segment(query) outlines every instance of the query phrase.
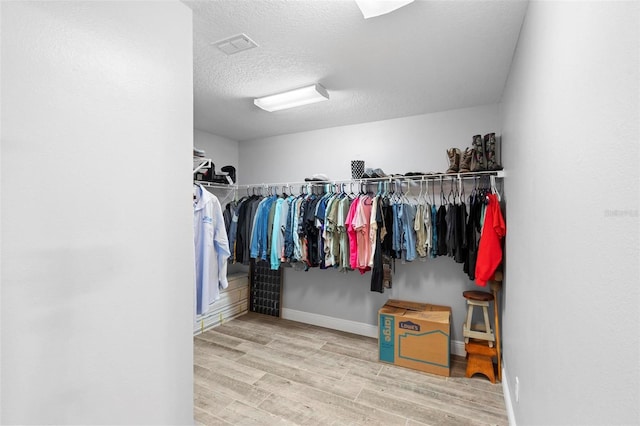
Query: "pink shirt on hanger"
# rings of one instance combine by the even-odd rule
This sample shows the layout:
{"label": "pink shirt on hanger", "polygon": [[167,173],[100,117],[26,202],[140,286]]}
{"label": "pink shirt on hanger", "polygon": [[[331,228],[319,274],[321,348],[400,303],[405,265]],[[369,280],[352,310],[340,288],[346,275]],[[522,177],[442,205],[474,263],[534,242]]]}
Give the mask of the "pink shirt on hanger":
{"label": "pink shirt on hanger", "polygon": [[354,224],[354,220],[356,216],[357,209],[360,202],[360,197],[355,198],[351,204],[345,223],[349,240],[350,265],[352,269],[357,269],[358,265],[357,236]]}
{"label": "pink shirt on hanger", "polygon": [[370,220],[373,200],[370,196],[366,195],[361,197],[354,221],[357,239],[357,266],[361,273],[363,273],[370,270],[369,263],[371,252],[371,241],[369,233],[370,229]]}

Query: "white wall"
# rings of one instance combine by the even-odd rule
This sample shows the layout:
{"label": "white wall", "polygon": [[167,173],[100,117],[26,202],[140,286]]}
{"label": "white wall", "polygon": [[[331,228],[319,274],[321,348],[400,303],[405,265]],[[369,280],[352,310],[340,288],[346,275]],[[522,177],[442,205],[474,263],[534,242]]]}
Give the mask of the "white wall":
{"label": "white wall", "polygon": [[[2,80],[2,57],[1,53],[2,49],[2,32],[0,26],[0,190],[2,189],[1,185],[2,181],[2,143],[2,106],[1,99],[3,99]],[[3,278],[2,261],[2,243],[3,239],[2,224],[3,199],[0,191],[0,333],[2,332],[2,282]],[[1,413],[3,412],[2,405],[3,398],[2,387],[2,356],[3,352],[2,347],[2,339],[0,334],[0,423],[2,423]],[[0,25],[2,22],[2,5],[0,2]]]}
{"label": "white wall", "polygon": [[189,203],[193,136],[192,32],[191,11],[180,2],[2,2],[2,130],[1,134],[2,264],[2,411],[0,421],[4,424],[188,424],[192,422],[192,349],[191,336],[193,265],[192,209]]}
{"label": "white wall", "polygon": [[[508,214],[505,304],[503,316],[504,355],[510,392],[518,425],[638,424],[640,392],[639,241],[639,90],[640,14],[638,2],[553,2],[531,1],[503,99],[503,133],[506,174],[505,186]],[[515,377],[520,378],[519,402],[515,401]]]}
{"label": "white wall", "polygon": [[216,173],[220,173],[223,166],[230,165],[235,167],[238,175],[239,173],[239,149],[238,142],[227,138],[196,129],[194,129],[194,147],[205,150],[207,158],[211,158],[215,166]]}
{"label": "white wall", "polygon": [[477,107],[332,128],[273,137],[240,143],[240,161],[243,173],[239,183],[277,182],[300,181],[314,173],[325,173],[332,179],[351,179],[350,160],[365,160],[366,167],[381,168],[387,173],[404,173],[412,171],[432,172],[444,172],[448,168],[446,149],[452,147],[464,148],[471,145],[472,136],[497,131],[499,127],[499,109],[497,105],[487,105]]}
{"label": "white wall", "polygon": [[[333,179],[351,179],[350,162],[353,158],[365,160],[367,167],[380,167],[387,173],[405,173],[411,171],[446,171],[447,165],[446,148],[470,146],[473,135],[488,133],[500,129],[498,104],[333,128],[280,136],[240,143],[240,165],[243,171],[240,182],[245,183],[301,181],[312,173],[324,173]],[[453,340],[462,340],[462,323],[466,312],[462,291],[476,287],[463,272],[462,265],[445,256],[423,262],[417,261],[410,264],[397,263],[393,291],[382,294],[370,292],[370,272],[363,276],[356,272],[343,274],[333,270],[311,270],[307,272],[285,269],[283,304],[285,308],[373,325],[377,325],[377,311],[389,297],[448,305],[453,308]]]}

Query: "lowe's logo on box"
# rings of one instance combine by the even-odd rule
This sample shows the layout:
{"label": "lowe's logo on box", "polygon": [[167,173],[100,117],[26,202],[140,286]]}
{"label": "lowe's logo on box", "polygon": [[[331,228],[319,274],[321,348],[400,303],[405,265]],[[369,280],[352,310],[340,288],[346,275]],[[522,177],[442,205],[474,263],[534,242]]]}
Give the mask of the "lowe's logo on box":
{"label": "lowe's logo on box", "polygon": [[402,329],[410,330],[415,331],[420,331],[420,325],[412,322],[410,321],[402,321],[404,322],[400,322],[399,327]]}

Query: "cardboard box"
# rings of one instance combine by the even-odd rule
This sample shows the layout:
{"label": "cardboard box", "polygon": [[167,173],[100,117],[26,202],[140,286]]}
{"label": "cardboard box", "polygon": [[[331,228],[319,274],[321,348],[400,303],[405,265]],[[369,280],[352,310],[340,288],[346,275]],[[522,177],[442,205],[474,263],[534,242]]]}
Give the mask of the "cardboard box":
{"label": "cardboard box", "polygon": [[450,333],[451,311],[450,307],[396,300],[389,300],[379,311],[379,360],[400,366],[444,376],[450,376]]}

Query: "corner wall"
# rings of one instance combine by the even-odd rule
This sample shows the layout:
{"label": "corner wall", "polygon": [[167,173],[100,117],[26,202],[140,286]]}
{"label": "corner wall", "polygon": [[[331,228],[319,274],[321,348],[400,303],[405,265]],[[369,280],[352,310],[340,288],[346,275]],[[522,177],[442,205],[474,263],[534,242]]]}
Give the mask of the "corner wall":
{"label": "corner wall", "polygon": [[[494,104],[470,108],[286,135],[240,143],[240,164],[243,171],[239,183],[297,182],[315,173],[325,173],[332,179],[351,179],[350,161],[355,159],[364,160],[367,167],[382,168],[386,173],[427,172],[431,171],[442,172],[448,167],[446,149],[452,147],[464,148],[471,145],[472,135],[489,133],[499,129],[499,106]],[[478,287],[463,273],[462,266],[446,256],[404,264],[397,262],[393,282],[393,289],[382,294],[370,291],[370,272],[364,275],[354,272],[345,274],[332,270],[321,270],[314,268],[307,272],[284,269],[283,309],[295,312],[297,319],[306,314],[315,314],[363,324],[377,327],[377,310],[390,298],[411,300],[451,306],[453,311],[452,340],[462,341],[462,326],[466,313],[465,301],[461,292]]]}
{"label": "corner wall", "polygon": [[[639,155],[640,5],[636,2],[530,2],[502,104],[504,154],[506,167],[505,194],[508,220],[503,321],[503,341],[508,383],[517,425],[565,425],[638,424],[640,392],[639,241]],[[516,398],[515,379],[519,380],[518,402]]]}
{"label": "corner wall", "polygon": [[193,215],[190,203],[193,124],[192,45],[191,11],[180,2],[42,2],[2,2],[2,86],[1,173],[2,219],[1,262],[2,424],[189,424],[193,422],[192,357]]}

